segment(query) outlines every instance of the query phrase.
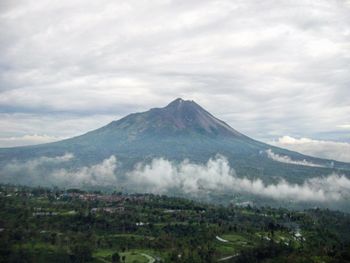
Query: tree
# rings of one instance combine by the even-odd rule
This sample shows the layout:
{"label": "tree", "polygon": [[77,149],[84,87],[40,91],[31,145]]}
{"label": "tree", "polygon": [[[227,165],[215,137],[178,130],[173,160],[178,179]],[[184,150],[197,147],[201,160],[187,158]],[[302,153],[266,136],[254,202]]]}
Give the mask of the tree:
{"label": "tree", "polygon": [[92,260],[92,254],[91,249],[88,245],[84,244],[75,244],[77,245],[73,246],[72,251],[74,258],[74,262],[80,263],[87,262],[91,260]]}
{"label": "tree", "polygon": [[122,262],[119,260],[121,260],[120,256],[118,252],[116,252],[112,254],[112,263],[117,263]]}

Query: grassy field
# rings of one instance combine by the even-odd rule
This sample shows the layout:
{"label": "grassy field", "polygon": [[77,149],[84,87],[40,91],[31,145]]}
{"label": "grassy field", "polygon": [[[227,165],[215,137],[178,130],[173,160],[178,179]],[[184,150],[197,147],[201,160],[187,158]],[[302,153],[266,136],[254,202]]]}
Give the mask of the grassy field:
{"label": "grassy field", "polygon": [[228,234],[220,235],[220,239],[221,238],[228,241],[229,242],[224,242],[217,240],[216,241],[216,247],[217,249],[223,256],[230,255],[237,253],[244,248],[253,247],[256,242],[257,241],[253,240],[247,236],[242,234],[232,233]]}
{"label": "grassy field", "polygon": [[[152,257],[154,257],[154,252],[150,250],[142,250],[137,249],[133,250],[130,250],[126,252],[120,252],[119,254],[121,258],[125,256],[125,263],[145,263],[149,262],[149,261],[146,256],[145,256],[141,254],[146,254]],[[117,252],[116,251],[112,249],[98,249],[93,255],[94,258],[100,260],[100,262],[111,262],[113,253]]]}

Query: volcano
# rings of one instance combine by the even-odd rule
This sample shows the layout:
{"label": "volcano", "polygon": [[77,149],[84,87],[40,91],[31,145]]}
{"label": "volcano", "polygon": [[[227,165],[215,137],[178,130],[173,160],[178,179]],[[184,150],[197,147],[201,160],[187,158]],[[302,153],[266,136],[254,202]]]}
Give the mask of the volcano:
{"label": "volcano", "polygon": [[[177,162],[187,159],[195,163],[204,163],[217,155],[225,156],[238,175],[253,178],[260,178],[267,182],[273,181],[277,178],[284,178],[291,182],[301,182],[308,178],[330,174],[335,171],[340,171],[344,174],[350,175],[350,164],[306,156],[299,153],[272,146],[255,140],[237,131],[224,122],[218,119],[193,101],[179,98],[162,108],[154,108],[142,113],[133,113],[119,120],[113,121],[105,126],[76,137],[52,143],[31,146],[0,149],[0,167],[4,167],[15,160],[19,162],[27,162],[36,158],[54,158],[70,153],[74,158],[61,164],[66,169],[70,169],[97,164],[113,155],[121,163],[120,170],[125,172],[132,169],[139,162],[147,163],[156,158],[162,158]],[[3,169],[0,178],[1,182],[40,184],[40,180],[25,181],[25,174],[14,176],[4,176],[7,171]]]}

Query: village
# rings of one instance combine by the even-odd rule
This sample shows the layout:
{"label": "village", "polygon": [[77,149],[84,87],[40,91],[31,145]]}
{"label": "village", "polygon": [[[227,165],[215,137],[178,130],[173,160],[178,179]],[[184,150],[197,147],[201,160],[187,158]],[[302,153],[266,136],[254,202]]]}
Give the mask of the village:
{"label": "village", "polygon": [[[52,255],[60,255],[66,258],[66,262],[111,262],[119,257],[122,262],[189,262],[248,262],[246,258],[255,259],[257,251],[266,258],[285,255],[310,259],[307,255],[315,254],[326,262],[335,247],[340,251],[346,248],[350,219],[349,215],[319,209],[300,211],[295,211],[279,208],[243,206],[229,206],[225,207],[211,204],[200,203],[186,199],[148,194],[135,194],[92,192],[75,189],[66,189],[0,185],[0,246],[0,263],[2,252],[14,259],[6,262],[18,262],[18,254],[25,258],[36,258],[35,263],[40,262],[39,257],[48,262]],[[338,257],[344,254],[333,254]]]}

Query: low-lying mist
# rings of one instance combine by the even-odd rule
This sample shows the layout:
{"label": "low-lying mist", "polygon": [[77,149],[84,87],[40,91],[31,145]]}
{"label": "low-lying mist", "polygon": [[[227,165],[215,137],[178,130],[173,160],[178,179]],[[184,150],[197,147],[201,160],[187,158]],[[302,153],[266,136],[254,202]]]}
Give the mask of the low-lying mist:
{"label": "low-lying mist", "polygon": [[266,150],[267,157],[275,161],[289,164],[306,166],[315,167],[326,167],[326,166],[318,164],[313,163],[305,160],[294,160],[288,156],[284,155],[280,155],[275,153],[270,149]]}
{"label": "low-lying mist", "polygon": [[211,159],[204,165],[191,163],[185,160],[179,164],[175,164],[168,160],[162,159],[155,159],[149,164],[138,164],[134,170],[128,173],[130,179],[141,186],[148,191],[155,193],[165,193],[171,189],[175,188],[180,189],[187,194],[195,194],[199,191],[205,190],[214,191],[247,193],[275,199],[291,199],[297,201],[315,201],[319,202],[330,201],[338,201],[350,198],[350,179],[342,175],[334,174],[324,177],[315,177],[309,180],[305,180],[303,184],[292,184],[282,179],[276,184],[266,184],[260,179],[249,179],[245,177],[238,177],[226,158],[222,156],[217,156]]}
{"label": "low-lying mist", "polygon": [[195,196],[199,193],[208,192],[221,193],[245,193],[280,200],[293,200],[299,202],[309,201],[314,202],[331,202],[350,200],[350,179],[345,176],[333,173],[327,176],[317,177],[306,180],[301,184],[292,184],[283,179],[274,184],[266,184],[260,178],[252,179],[238,176],[225,157],[220,155],[210,159],[204,164],[193,163],[187,160],[177,163],[162,158],[154,159],[149,163],[139,163],[130,171],[126,173],[119,171],[117,158],[113,155],[97,164],[74,169],[60,168],[60,164],[69,162],[75,157],[69,153],[62,156],[52,157],[42,157],[23,162],[14,160],[1,169],[0,181],[11,182],[15,178],[20,182],[36,184],[56,185],[62,187],[79,187],[96,186],[115,188],[124,185],[142,192],[165,194],[171,191]]}

